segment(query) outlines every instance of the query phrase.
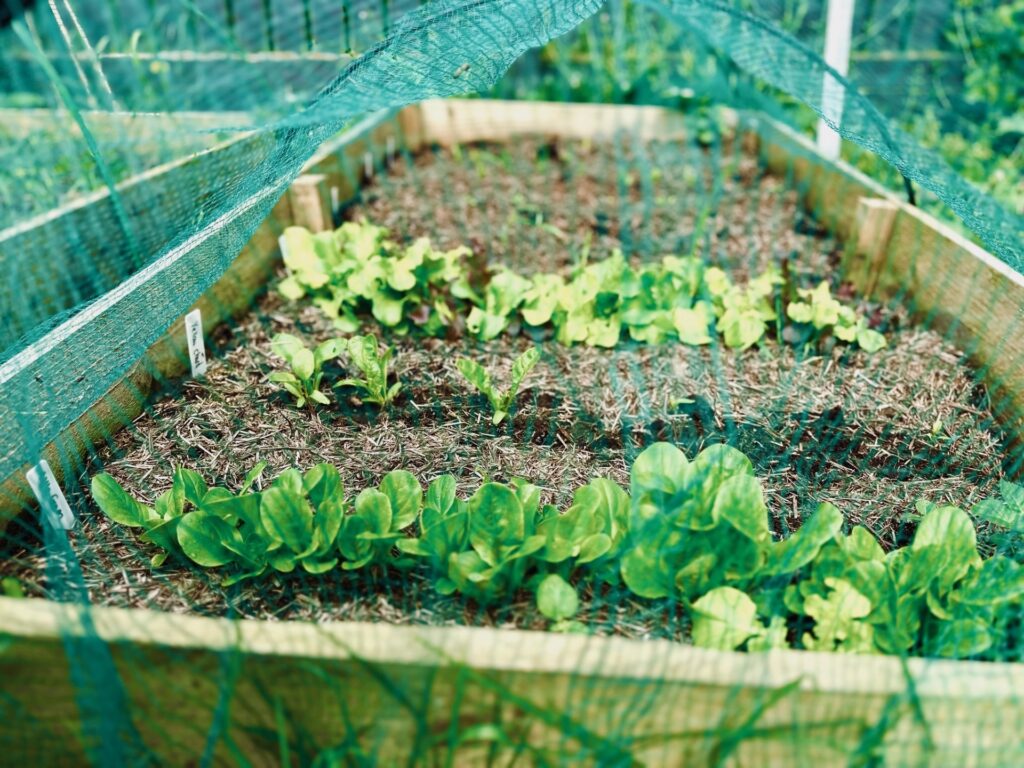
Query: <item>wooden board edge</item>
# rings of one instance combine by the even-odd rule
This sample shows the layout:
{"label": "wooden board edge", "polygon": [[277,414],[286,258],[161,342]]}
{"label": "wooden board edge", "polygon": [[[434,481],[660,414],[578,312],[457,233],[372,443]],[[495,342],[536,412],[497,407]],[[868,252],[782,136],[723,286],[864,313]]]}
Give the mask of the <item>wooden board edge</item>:
{"label": "wooden board edge", "polygon": [[86,607],[34,598],[0,598],[0,623],[8,637],[30,641],[94,636],[109,644],[124,643],[178,650],[231,651],[245,655],[427,666],[465,665],[481,670],[653,681],[660,684],[713,685],[728,688],[775,688],[798,681],[802,691],[888,697],[905,692],[910,682],[921,699],[1003,702],[1024,708],[1024,664],[914,659],[877,655],[832,654],[799,650],[778,650],[760,653],[711,650],[669,640],[641,640],[618,637],[460,626],[435,627],[344,621],[313,622],[215,618],[175,614],[139,608]]}

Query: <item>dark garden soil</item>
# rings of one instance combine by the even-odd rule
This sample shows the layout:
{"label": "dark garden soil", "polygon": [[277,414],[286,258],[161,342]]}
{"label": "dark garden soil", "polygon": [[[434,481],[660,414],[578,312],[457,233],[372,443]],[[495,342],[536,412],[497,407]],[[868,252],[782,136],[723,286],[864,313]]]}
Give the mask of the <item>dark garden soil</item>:
{"label": "dark garden soil", "polygon": [[[906,517],[918,497],[969,507],[989,492],[1000,478],[1002,449],[984,388],[977,384],[962,354],[936,333],[913,325],[898,307],[864,307],[890,344],[875,355],[838,345],[808,355],[771,339],[745,352],[671,344],[655,347],[623,342],[616,350],[561,346],[551,339],[519,333],[482,344],[472,339],[386,338],[397,348],[392,370],[405,387],[397,403],[385,413],[345,395],[318,412],[297,409],[265,379],[277,366],[268,339],[284,330],[314,342],[335,334],[316,308],[286,302],[271,291],[238,326],[217,332],[209,376],[162,395],[102,452],[102,466],[130,490],[150,499],[168,487],[174,464],[185,464],[217,483],[236,488],[251,465],[266,460],[268,479],[287,467],[332,461],[353,494],[396,467],[413,471],[425,483],[438,474],[455,473],[464,493],[486,480],[523,476],[543,488],[547,500],[565,505],[576,487],[601,474],[628,485],[627,466],[638,451],[655,440],[675,441],[691,456],[707,444],[728,440],[751,456],[766,489],[777,533],[785,534],[821,501],[833,501],[851,521],[869,525],[888,546],[907,540]],[[620,248],[637,260],[694,251],[741,279],[783,259],[793,276],[808,286],[834,276],[839,246],[797,208],[796,193],[745,154],[725,155],[675,144],[595,145],[525,141],[507,147],[424,153],[377,179],[344,214],[388,226],[396,240],[427,236],[444,248],[468,243],[477,255],[520,271],[567,270],[587,250],[592,261]],[[324,577],[268,577],[223,591],[211,574],[182,565],[151,570],[145,545],[92,511],[71,536],[94,602],[182,611],[267,617],[542,626],[527,595],[496,612],[437,595],[416,574],[331,573]],[[537,342],[542,354],[510,422],[494,428],[483,400],[471,393],[453,365],[458,355],[472,356],[503,377],[518,353]],[[685,629],[674,608],[643,605],[625,593],[590,596],[580,617],[598,630],[640,636],[676,636]],[[31,593],[46,593],[40,556],[22,551],[0,567],[22,579]],[[327,379],[342,378],[342,367],[330,364]],[[848,301],[857,301],[844,286],[831,286]],[[697,236],[702,210],[711,212]]]}

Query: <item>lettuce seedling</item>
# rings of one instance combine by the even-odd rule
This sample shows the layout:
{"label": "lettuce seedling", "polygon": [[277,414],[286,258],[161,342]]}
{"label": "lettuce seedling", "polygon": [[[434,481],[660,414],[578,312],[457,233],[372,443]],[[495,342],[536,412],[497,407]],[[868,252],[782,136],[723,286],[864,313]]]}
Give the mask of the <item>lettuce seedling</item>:
{"label": "lettuce seedling", "polygon": [[556,622],[555,629],[566,627],[569,621],[577,612],[579,608],[579,599],[575,588],[558,574],[549,574],[540,581],[537,588],[536,600],[538,609],[542,615]]}
{"label": "lettuce seedling", "polygon": [[974,506],[971,511],[976,518],[990,522],[1002,528],[1024,534],[1024,485],[1015,484],[1005,480],[999,482],[1000,494],[983,500]]}
{"label": "lettuce seedling", "polygon": [[746,286],[736,286],[721,269],[713,267],[706,270],[704,280],[705,289],[712,300],[717,318],[717,327],[727,347],[739,349],[747,349],[763,337],[768,327],[768,323],[775,320],[777,315],[770,301],[776,286],[783,284],[782,276],[772,268],[750,280]]}
{"label": "lettuce seedling", "polygon": [[456,479],[450,475],[444,475],[435,479],[428,488],[419,518],[420,537],[397,540],[397,549],[406,554],[427,559],[437,577],[435,587],[439,593],[447,595],[456,591],[456,583],[446,576],[450,557],[466,550],[469,533],[469,517],[466,502],[456,497]]}
{"label": "lettuce seedling", "polygon": [[[592,563],[596,565],[605,563],[618,556],[628,531],[630,506],[629,495],[614,482],[606,478],[597,478],[575,491],[572,505],[562,514],[545,515],[537,526],[537,533],[545,536],[545,548],[539,557],[553,564],[563,563],[571,559],[576,566]],[[611,578],[616,574],[613,568]]]}
{"label": "lettuce seedling", "polygon": [[294,469],[284,471],[262,495],[260,507],[260,521],[265,535],[262,542],[247,542],[250,546],[263,545],[265,552],[253,552],[257,557],[264,555],[267,563],[277,571],[289,573],[299,565],[308,572],[314,574],[323,573],[337,566],[338,560],[333,553],[344,515],[345,505],[341,480],[336,468],[328,464],[318,464],[303,475]]}
{"label": "lettuce seedling", "polygon": [[679,594],[689,600],[717,586],[742,584],[762,570],[770,537],[767,512],[762,489],[748,458],[738,450],[725,445],[708,446],[691,463],[677,447],[666,443],[656,443],[637,456],[631,470],[630,546],[622,557],[621,572],[627,586],[637,594],[653,598]]}
{"label": "lettuce seedling", "polygon": [[421,487],[413,475],[403,470],[395,470],[385,476],[377,489],[364,489],[355,499],[353,514],[346,516],[338,541],[340,551],[344,558],[342,569],[355,570],[375,563],[381,565],[402,565],[391,557],[392,550],[396,543],[404,537],[402,530],[412,524],[420,514],[423,496]]}
{"label": "lettuce seedling", "polygon": [[483,603],[492,603],[500,597],[513,593],[522,586],[532,555],[544,547],[545,538],[534,533],[539,504],[539,488],[521,481],[511,487],[495,483],[484,483],[467,502],[470,550],[449,555],[447,575],[458,591]]}
{"label": "lettuce seedling", "polygon": [[867,352],[874,352],[886,347],[886,340],[882,334],[868,327],[867,320],[859,315],[851,308],[842,305],[832,296],[827,282],[822,281],[815,289],[798,289],[797,293],[802,300],[789,303],[786,313],[794,322],[809,325],[818,333],[830,331],[836,338],[849,343],[856,343]]}
{"label": "lettuce seedling", "polygon": [[362,379],[347,378],[335,383],[335,387],[349,386],[364,390],[363,400],[386,407],[394,400],[401,388],[401,383],[396,382],[389,387],[387,383],[389,362],[393,353],[393,347],[386,347],[383,353],[380,353],[376,337],[371,334],[356,336],[349,339],[346,349],[350,360],[364,374]]}
{"label": "lettuce seedling", "polygon": [[296,406],[300,408],[307,404],[328,404],[330,399],[319,389],[323,374],[323,364],[337,357],[343,348],[344,341],[340,339],[331,339],[320,344],[313,350],[308,349],[296,336],[280,332],[271,340],[271,348],[274,353],[285,360],[291,370],[274,372],[268,376],[268,380],[279,385],[295,398]]}
{"label": "lettuce seedling", "polygon": [[455,365],[462,376],[488,399],[493,411],[492,423],[497,426],[509,415],[522,382],[539,361],[539,352],[535,347],[531,347],[519,356],[512,365],[509,387],[502,391],[495,387],[488,371],[479,364],[467,358],[460,358]]}

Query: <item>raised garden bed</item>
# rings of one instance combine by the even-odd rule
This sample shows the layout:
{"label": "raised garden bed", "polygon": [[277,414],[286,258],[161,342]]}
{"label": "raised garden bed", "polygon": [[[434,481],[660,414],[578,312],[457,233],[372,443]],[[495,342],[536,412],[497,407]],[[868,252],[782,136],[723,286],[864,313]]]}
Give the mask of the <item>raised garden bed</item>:
{"label": "raised garden bed", "polygon": [[[526,476],[554,503],[598,473],[625,483],[628,464],[644,445],[659,439],[680,443],[691,456],[704,445],[730,440],[749,454],[766,486],[776,534],[799,526],[812,501],[834,500],[852,522],[866,522],[886,545],[897,546],[910,535],[903,517],[917,496],[966,506],[990,494],[1014,450],[1003,380],[988,395],[954,347],[889,304],[865,307],[890,344],[872,355],[839,345],[807,351],[783,345],[734,351],[634,345],[612,351],[563,346],[540,336],[541,360],[512,420],[494,428],[451,363],[461,353],[501,371],[529,342],[521,335],[487,342],[398,339],[395,369],[406,388],[393,409],[382,416],[350,399],[315,415],[295,409],[263,379],[274,363],[268,342],[274,332],[289,331],[318,342],[335,333],[321,313],[268,293],[234,326],[212,335],[216,358],[206,380],[186,383],[152,404],[83,470],[86,478],[102,465],[131,489],[157,490],[179,462],[233,488],[256,459],[276,470],[328,460],[339,465],[347,488],[366,487],[394,468],[411,469],[424,479],[451,471],[466,491],[487,480]],[[760,763],[829,762],[880,749],[893,762],[956,752],[955,761],[1001,764],[1017,745],[1000,740],[998,725],[1020,717],[1013,704],[1014,665],[914,662],[901,669],[898,661],[789,652],[743,655],[601,637],[575,638],[448,628],[406,628],[342,623],[323,626],[240,622],[239,659],[272,653],[277,675],[309,660],[313,668],[372,669],[346,695],[373,701],[357,724],[375,723],[374,743],[403,734],[418,717],[432,734],[478,717],[484,706],[512,714],[514,730],[555,748],[560,738],[597,760],[627,748],[643,759],[684,764],[718,754]],[[567,257],[589,248],[595,260],[621,245],[640,256],[690,249],[697,217],[679,216],[713,197],[716,211],[695,251],[721,262],[740,279],[782,255],[799,281],[831,276],[842,252],[799,206],[821,192],[820,176],[829,173],[830,196],[864,181],[796,159],[800,143],[769,128],[759,150],[778,171],[783,146],[798,180],[791,191],[736,142],[714,151],[657,142],[681,127],[660,111],[453,102],[405,114],[405,146],[459,143],[460,149],[423,153],[367,186],[344,215],[370,217],[404,239],[427,234],[445,248],[464,243],[514,268],[564,269]],[[199,569],[150,570],[136,538],[94,516],[71,535],[91,600],[133,610],[97,612],[97,635],[151,654],[157,677],[177,675],[177,648],[194,649],[192,671],[212,662],[230,623],[190,619],[177,625],[137,607],[261,617],[538,627],[544,622],[524,599],[495,610],[430,596],[415,579],[344,576],[286,579],[222,591]],[[676,606],[651,607],[624,594],[584,595],[583,619],[596,634],[683,639],[689,625]],[[73,638],[81,621],[44,603],[4,601],[13,625],[25,627],[0,661],[33,674],[57,651],[56,628]],[[863,209],[859,229],[827,204],[816,212],[858,246],[846,256],[850,273],[879,284],[876,268],[910,213],[891,200],[885,237],[868,237],[872,217]],[[404,711],[368,682],[379,670],[397,675],[402,689],[434,697],[430,709]],[[313,723],[300,697],[288,701],[289,734],[307,728],[321,746],[344,735],[329,716]],[[14,550],[5,565],[40,594],[53,597],[36,575],[45,564]],[[265,748],[248,727],[267,724],[267,711],[234,716],[229,727],[246,738],[242,752],[259,756]],[[578,140],[623,122],[642,128],[617,146]],[[557,138],[469,149],[466,142],[557,131]],[[649,704],[635,722],[620,729],[615,708],[639,699]],[[34,685],[67,686],[67,669],[56,665]],[[909,674],[925,712],[917,720],[906,702]],[[989,681],[965,695],[962,680],[974,675]],[[125,627],[135,615],[145,624],[137,632]],[[392,652],[391,638],[416,651]],[[455,664],[438,663],[439,646]],[[864,741],[879,726],[878,746]],[[247,678],[258,690],[264,673]]]}

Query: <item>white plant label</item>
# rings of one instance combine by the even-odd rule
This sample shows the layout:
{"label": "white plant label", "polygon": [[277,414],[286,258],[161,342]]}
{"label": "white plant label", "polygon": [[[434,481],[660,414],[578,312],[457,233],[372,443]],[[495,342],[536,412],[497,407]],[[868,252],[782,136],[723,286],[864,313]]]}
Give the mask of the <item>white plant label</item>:
{"label": "white plant label", "polygon": [[[332,206],[332,212],[337,210],[340,205],[340,189],[336,186],[332,186],[330,189],[331,200]],[[282,254],[284,252],[282,247]]]}
{"label": "white plant label", "polygon": [[[50,523],[56,528],[70,529],[74,527],[76,519],[47,461],[43,459],[26,473],[26,478],[34,495],[47,513]],[[44,500],[49,498],[49,504]]]}
{"label": "white plant label", "polygon": [[386,148],[387,162],[389,166],[393,164],[396,152],[396,144],[395,139],[392,135],[387,138]]}
{"label": "white plant label", "polygon": [[207,361],[203,336],[201,313],[198,308],[185,315],[185,326],[192,377],[197,378],[206,374],[207,368]]}
{"label": "white plant label", "polygon": [[366,152],[364,155],[364,174],[368,180],[373,177],[374,171],[374,160],[372,152]]}

